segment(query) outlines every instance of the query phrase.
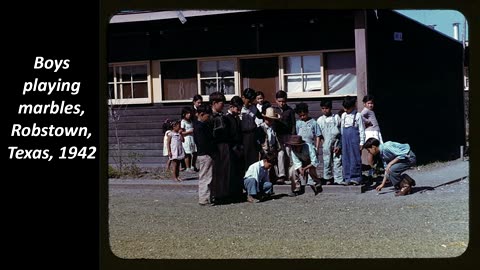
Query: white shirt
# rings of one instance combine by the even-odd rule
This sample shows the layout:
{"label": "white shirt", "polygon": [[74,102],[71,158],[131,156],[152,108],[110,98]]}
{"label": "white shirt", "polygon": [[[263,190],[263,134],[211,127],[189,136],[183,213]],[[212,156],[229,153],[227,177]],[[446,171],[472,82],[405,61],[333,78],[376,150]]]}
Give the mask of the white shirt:
{"label": "white shirt", "polygon": [[245,174],[244,179],[253,178],[258,182],[269,182],[268,170],[264,168],[264,164],[263,160],[261,160],[252,164],[251,164]]}

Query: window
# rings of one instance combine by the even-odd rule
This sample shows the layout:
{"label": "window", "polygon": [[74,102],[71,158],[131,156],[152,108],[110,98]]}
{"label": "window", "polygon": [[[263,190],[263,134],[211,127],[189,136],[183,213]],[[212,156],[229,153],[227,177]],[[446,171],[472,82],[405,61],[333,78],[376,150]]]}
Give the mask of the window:
{"label": "window", "polygon": [[161,70],[162,82],[163,100],[185,100],[192,99],[193,96],[197,94],[198,90],[197,73],[197,60],[189,60],[187,61],[169,61],[160,63]]}
{"label": "window", "polygon": [[356,69],[355,56],[355,52],[334,52],[326,53],[326,70],[328,82],[328,90],[326,94],[333,95],[346,95],[350,94],[355,95],[357,90]]}
{"label": "window", "polygon": [[142,103],[151,103],[150,92],[150,85],[149,78],[150,80],[149,63],[132,63],[130,64],[112,64],[109,66],[108,79],[108,88],[109,100],[117,104]]}
{"label": "window", "polygon": [[221,92],[226,95],[234,95],[236,87],[235,81],[236,61],[233,59],[229,60],[207,61],[199,61],[200,85],[200,95],[208,95],[212,93],[217,91]]}
{"label": "window", "polygon": [[302,56],[289,56],[283,57],[284,76],[284,90],[290,93],[296,93],[316,91],[321,91],[322,89],[321,55],[304,55]]}

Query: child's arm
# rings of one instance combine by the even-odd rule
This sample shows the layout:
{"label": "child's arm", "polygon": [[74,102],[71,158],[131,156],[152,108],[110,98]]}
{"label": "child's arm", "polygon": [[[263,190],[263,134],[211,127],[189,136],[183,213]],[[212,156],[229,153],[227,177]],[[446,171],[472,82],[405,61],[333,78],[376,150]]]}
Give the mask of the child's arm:
{"label": "child's arm", "polygon": [[170,159],[172,157],[171,144],[171,135],[170,133],[168,134],[167,143],[168,155]]}
{"label": "child's arm", "polygon": [[394,159],[388,163],[388,164],[385,168],[385,174],[382,183],[378,186],[377,186],[376,190],[379,191],[383,188],[386,183],[387,179],[387,177],[390,173],[391,172],[390,169],[392,165],[396,163],[401,159],[398,158],[396,158]]}
{"label": "child's arm", "polygon": [[185,131],[185,130],[181,132],[181,135],[186,136],[192,134],[193,134],[194,130],[193,128],[187,131]]}
{"label": "child's arm", "polygon": [[363,145],[365,142],[365,127],[363,123],[361,115],[357,113],[356,117],[358,122],[359,133],[360,137],[360,150],[362,149]]}

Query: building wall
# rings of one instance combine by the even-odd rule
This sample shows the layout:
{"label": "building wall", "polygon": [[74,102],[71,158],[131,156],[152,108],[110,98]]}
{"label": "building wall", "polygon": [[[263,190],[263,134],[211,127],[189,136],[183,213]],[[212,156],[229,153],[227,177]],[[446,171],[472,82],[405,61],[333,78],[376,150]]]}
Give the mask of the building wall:
{"label": "building wall", "polygon": [[[446,160],[458,158],[460,153],[460,146],[465,144],[462,61],[462,44],[431,29],[407,18],[395,12],[386,10],[378,10],[378,19],[373,11],[369,11],[367,21],[368,92],[376,97],[376,105],[375,109],[384,140],[409,143],[417,156],[419,164],[437,160]],[[394,41],[394,32],[402,32],[402,41]]]}

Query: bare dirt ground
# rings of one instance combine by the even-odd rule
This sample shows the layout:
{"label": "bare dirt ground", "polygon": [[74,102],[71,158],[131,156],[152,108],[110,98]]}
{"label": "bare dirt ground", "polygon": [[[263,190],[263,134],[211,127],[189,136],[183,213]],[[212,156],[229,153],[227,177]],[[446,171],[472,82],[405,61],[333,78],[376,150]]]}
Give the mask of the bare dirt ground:
{"label": "bare dirt ground", "polygon": [[418,182],[413,194],[395,198],[392,186],[385,188],[380,192],[371,189],[361,194],[318,194],[308,193],[294,198],[279,196],[274,200],[254,204],[241,203],[203,207],[199,206],[195,182],[178,184],[168,180],[136,179],[111,179],[109,191],[109,228],[111,251],[120,258],[175,259],[204,258],[208,259],[263,258],[434,258],[457,257],[467,250],[469,240],[469,161],[456,160],[451,162],[431,164],[406,171]]}

